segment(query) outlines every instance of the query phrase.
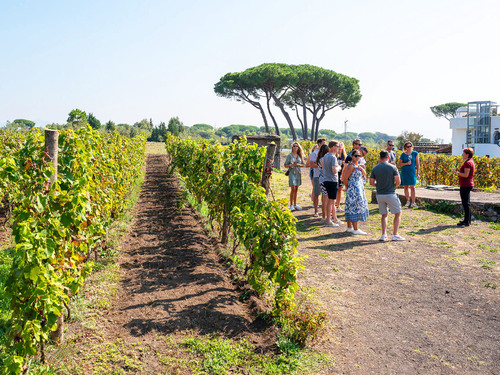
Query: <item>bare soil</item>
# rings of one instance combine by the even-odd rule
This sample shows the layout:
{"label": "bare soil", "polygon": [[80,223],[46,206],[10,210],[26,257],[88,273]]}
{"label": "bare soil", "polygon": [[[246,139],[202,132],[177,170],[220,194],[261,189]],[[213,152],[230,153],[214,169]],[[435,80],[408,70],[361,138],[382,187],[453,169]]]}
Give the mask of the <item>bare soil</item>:
{"label": "bare soil", "polygon": [[[311,188],[307,176],[298,197],[303,210],[295,212],[300,238],[300,254],[307,256],[304,269],[298,282],[304,287],[302,293],[320,304],[329,316],[329,325],[313,348],[332,354],[337,362],[333,374],[500,374],[500,296],[498,286],[500,282],[500,231],[488,223],[476,221],[470,228],[456,228],[457,218],[418,209],[404,209],[400,233],[408,239],[404,242],[380,242],[380,216],[376,205],[370,204],[370,219],[359,226],[369,234],[361,237],[345,233],[345,224],[338,228],[326,228],[313,214],[312,202],[308,196]],[[389,230],[392,230],[392,215],[389,215]]]}
{"label": "bare soil", "polygon": [[148,349],[142,353],[148,358],[142,358],[142,373],[164,373],[164,367],[155,354],[166,352],[165,336],[188,332],[194,335],[218,334],[232,338],[247,337],[259,351],[273,350],[276,339],[276,329],[258,317],[252,300],[241,303],[239,286],[232,282],[229,270],[224,266],[215,249],[217,245],[207,234],[197,214],[190,208],[183,207],[180,211],[177,206],[180,190],[177,179],[173,176],[167,176],[167,155],[148,155],[146,175],[129,232],[124,238],[118,262],[121,269],[121,283],[120,294],[96,329],[88,330],[77,324],[71,327],[71,336],[78,336],[77,342],[123,342],[130,344],[135,342]]}

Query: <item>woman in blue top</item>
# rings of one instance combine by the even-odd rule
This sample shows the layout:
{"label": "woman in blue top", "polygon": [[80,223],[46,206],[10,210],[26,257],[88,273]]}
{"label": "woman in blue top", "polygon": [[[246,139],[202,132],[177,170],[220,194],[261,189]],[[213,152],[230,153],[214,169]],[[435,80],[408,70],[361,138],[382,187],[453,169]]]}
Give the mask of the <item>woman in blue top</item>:
{"label": "woman in blue top", "polygon": [[[415,201],[415,187],[420,171],[420,166],[418,152],[413,151],[413,146],[411,142],[406,142],[403,147],[404,151],[401,155],[399,159],[398,164],[401,168],[401,186],[403,184],[406,201],[405,207],[410,207],[417,208]],[[411,194],[411,201],[410,198],[410,192]]]}

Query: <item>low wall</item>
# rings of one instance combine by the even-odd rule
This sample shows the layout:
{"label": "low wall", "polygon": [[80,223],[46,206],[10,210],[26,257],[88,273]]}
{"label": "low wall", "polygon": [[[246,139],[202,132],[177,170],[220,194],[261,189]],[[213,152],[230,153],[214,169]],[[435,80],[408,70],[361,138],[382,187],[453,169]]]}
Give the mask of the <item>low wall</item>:
{"label": "low wall", "polygon": [[[484,220],[492,222],[500,222],[500,194],[495,194],[499,200],[492,201],[490,198],[490,193],[473,192],[471,194],[471,213],[476,216],[481,216]],[[444,201],[448,203],[451,210],[458,215],[463,215],[463,210],[458,190],[449,191],[444,194],[441,192],[436,192],[435,196],[432,196],[433,192],[428,189],[416,189],[416,204],[426,202],[432,204],[437,204]],[[402,204],[406,204],[406,199],[404,193],[400,188],[396,192]],[[371,195],[371,203],[377,203],[376,192],[374,189]],[[418,194],[419,191],[425,190],[425,194]]]}

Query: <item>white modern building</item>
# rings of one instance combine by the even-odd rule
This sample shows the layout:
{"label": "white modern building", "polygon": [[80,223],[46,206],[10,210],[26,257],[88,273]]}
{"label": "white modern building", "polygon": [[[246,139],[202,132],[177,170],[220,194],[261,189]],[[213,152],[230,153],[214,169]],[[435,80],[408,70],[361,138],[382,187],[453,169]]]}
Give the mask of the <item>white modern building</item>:
{"label": "white modern building", "polygon": [[496,157],[500,157],[500,118],[498,111],[498,106],[495,102],[489,101],[478,101],[474,102],[469,102],[467,106],[458,108],[455,118],[450,119],[450,129],[452,129],[452,155],[461,155],[464,147],[472,147],[476,155],[481,156]]}

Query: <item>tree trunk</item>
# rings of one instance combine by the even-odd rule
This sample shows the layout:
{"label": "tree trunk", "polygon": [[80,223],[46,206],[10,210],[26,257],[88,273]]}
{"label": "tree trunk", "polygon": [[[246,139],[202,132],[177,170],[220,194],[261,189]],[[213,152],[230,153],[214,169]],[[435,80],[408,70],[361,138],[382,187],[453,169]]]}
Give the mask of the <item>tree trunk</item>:
{"label": "tree trunk", "polygon": [[274,164],[273,163],[277,145],[273,142],[268,145],[263,170],[261,182],[261,186],[265,187],[266,193],[266,197],[268,196],[270,187],[270,178],[273,170]]}
{"label": "tree trunk", "polygon": [[[57,130],[45,129],[45,148],[46,150],[45,161],[53,163],[54,173],[50,179],[50,186],[57,181],[58,161],[58,138],[59,134]],[[50,333],[51,340],[57,343],[62,343],[64,338],[63,336],[64,328],[64,321],[63,314],[60,315],[57,320],[57,326],[56,330]],[[61,313],[64,309],[62,307]]]}
{"label": "tree trunk", "polygon": [[227,209],[228,208],[224,207],[223,216],[223,221],[221,237],[221,242],[224,246],[225,245],[228,243],[228,239],[230,226],[229,220],[230,222],[229,214],[227,213]]}
{"label": "tree trunk", "polygon": [[258,104],[258,109],[260,110],[264,123],[266,133],[269,133],[269,127],[267,119],[264,111],[260,103],[256,103]]}
{"label": "tree trunk", "polygon": [[272,113],[270,107],[270,100],[271,98],[267,92],[266,93],[267,107],[269,115],[270,115],[274,125],[275,126],[276,134],[277,135],[279,136],[280,135],[280,131],[277,123],[275,118]]}
{"label": "tree trunk", "polygon": [[[307,116],[307,112],[306,105],[305,96],[302,96],[302,101],[303,121],[303,139],[306,140],[308,139],[308,129]],[[311,140],[313,140],[313,134],[311,134]]]}
{"label": "tree trunk", "polygon": [[298,140],[297,139],[297,136],[291,119],[288,113],[285,109],[283,104],[272,92],[271,94],[272,96],[276,105],[279,107],[286,120],[291,130],[292,136],[294,141]]}

